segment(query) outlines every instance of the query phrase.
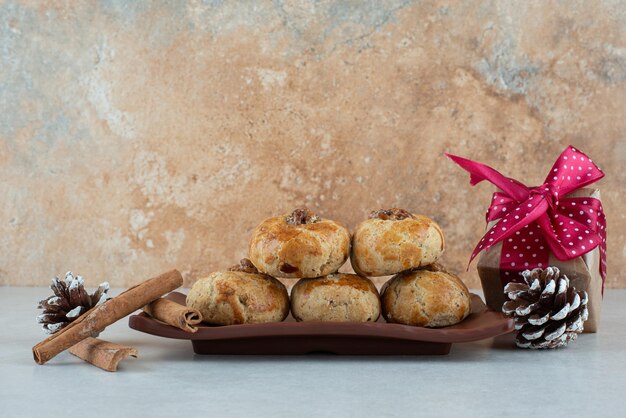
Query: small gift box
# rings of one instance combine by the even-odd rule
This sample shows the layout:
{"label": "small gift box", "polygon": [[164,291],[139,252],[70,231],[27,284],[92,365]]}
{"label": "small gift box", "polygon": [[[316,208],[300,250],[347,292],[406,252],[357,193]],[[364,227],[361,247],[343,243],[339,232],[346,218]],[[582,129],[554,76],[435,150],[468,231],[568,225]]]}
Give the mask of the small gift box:
{"label": "small gift box", "polygon": [[530,188],[515,180],[504,176],[489,166],[449,154],[445,154],[469,173],[471,186],[485,179],[498,187],[486,215],[487,232],[475,248],[470,258],[470,262],[480,253],[478,270],[487,305],[492,309],[500,311],[505,300],[502,288],[511,281],[521,281],[521,271],[555,265],[566,275],[577,290],[586,290],[589,296],[589,317],[585,324],[585,332],[596,332],[599,324],[602,297],[606,272],[606,223],[598,189],[584,188],[604,177],[604,173],[583,153],[570,146],[558,158],[542,185]]}

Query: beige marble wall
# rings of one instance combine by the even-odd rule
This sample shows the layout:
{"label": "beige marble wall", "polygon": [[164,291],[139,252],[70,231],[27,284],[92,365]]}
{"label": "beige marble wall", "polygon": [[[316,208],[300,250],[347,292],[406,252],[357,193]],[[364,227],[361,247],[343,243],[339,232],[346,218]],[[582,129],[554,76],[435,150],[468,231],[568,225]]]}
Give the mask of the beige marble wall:
{"label": "beige marble wall", "polygon": [[[609,221],[609,287],[626,287],[625,199],[626,167],[626,1],[254,1],[127,2],[122,0],[70,2],[22,0],[0,2],[0,285],[46,285],[50,277],[70,269],[85,276],[90,285],[107,278],[114,286],[126,286],[174,266],[183,271],[187,284],[212,270],[227,267],[244,255],[251,230],[263,218],[304,204],[353,228],[372,209],[399,205],[432,216],[443,226],[449,243],[444,262],[461,273],[484,226],[484,213],[493,189],[487,183],[470,189],[467,175],[442,156],[444,150],[478,159],[532,185],[540,183],[557,155],[569,143],[588,153],[608,174],[600,183]],[[462,276],[470,286],[479,286],[474,266]]]}

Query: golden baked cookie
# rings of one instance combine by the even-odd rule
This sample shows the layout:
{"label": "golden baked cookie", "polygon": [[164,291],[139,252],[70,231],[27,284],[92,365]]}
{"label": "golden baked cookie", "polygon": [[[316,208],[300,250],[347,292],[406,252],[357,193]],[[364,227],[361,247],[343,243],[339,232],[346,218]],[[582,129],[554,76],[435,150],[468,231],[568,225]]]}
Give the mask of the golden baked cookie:
{"label": "golden baked cookie", "polygon": [[349,256],[350,240],[350,233],[344,226],[331,220],[321,218],[306,209],[296,209],[293,213],[266,219],[254,230],[249,247],[249,255],[252,262],[260,271],[275,277],[290,278],[303,278],[323,276],[337,271],[345,262]]}
{"label": "golden baked cookie", "polygon": [[229,271],[213,273],[207,277],[199,280],[193,285],[186,299],[186,305],[200,311],[204,322],[211,324],[225,325],[253,323],[279,322],[284,320],[289,312],[289,297],[285,286],[275,278],[258,272],[248,260],[244,259]]}
{"label": "golden baked cookie", "polygon": [[380,301],[377,289],[369,279],[353,274],[334,273],[324,277],[300,279],[293,287],[291,293],[291,313],[297,321],[322,321],[345,322],[375,322],[380,314]]}
{"label": "golden baked cookie", "polygon": [[352,237],[351,262],[353,269],[359,274],[365,276],[382,276],[395,274],[405,270],[416,268],[434,263],[444,252],[445,242],[443,232],[437,223],[426,216],[414,214],[402,209],[392,209],[375,211],[371,213],[369,218],[358,225]]}
{"label": "golden baked cookie", "polygon": [[432,269],[425,269],[406,271],[398,274],[391,278],[383,287],[381,291],[381,300],[383,315],[388,322],[427,327],[442,327],[459,323],[469,315],[471,310],[471,301],[469,291],[465,285],[459,278],[437,267]]}

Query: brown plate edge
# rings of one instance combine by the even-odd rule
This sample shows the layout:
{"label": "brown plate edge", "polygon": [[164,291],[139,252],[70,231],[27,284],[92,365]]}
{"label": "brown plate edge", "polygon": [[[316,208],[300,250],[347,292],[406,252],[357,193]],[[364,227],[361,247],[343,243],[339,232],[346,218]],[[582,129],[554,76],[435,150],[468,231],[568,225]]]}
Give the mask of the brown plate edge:
{"label": "brown plate edge", "polygon": [[[330,337],[335,336],[378,339],[394,339],[408,341],[419,341],[439,343],[458,343],[476,341],[508,333],[514,330],[514,320],[505,317],[500,313],[488,310],[478,295],[472,294],[473,309],[483,309],[478,312],[473,313],[460,323],[446,328],[428,328],[383,322],[367,323],[292,322],[283,322],[259,324],[248,324],[224,326],[201,326],[196,333],[189,333],[156,320],[143,313],[130,316],[129,321],[130,328],[153,335],[168,338],[190,340],[211,340],[250,339],[281,336],[318,337]],[[185,295],[179,292],[172,292],[165,297],[178,303],[184,304]]]}

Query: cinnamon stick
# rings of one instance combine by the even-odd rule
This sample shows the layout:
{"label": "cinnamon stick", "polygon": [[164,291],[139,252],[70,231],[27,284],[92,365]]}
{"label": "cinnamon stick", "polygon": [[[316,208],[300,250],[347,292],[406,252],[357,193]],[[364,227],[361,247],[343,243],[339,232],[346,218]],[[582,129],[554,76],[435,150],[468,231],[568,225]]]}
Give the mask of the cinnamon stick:
{"label": "cinnamon stick", "polygon": [[197,329],[196,325],[202,321],[201,313],[197,310],[163,298],[160,298],[143,307],[144,312],[156,319],[190,333],[195,333]]}
{"label": "cinnamon stick", "polygon": [[137,349],[130,347],[90,337],[88,337],[69,348],[70,353],[95,366],[110,372],[115,372],[120,361],[129,356],[137,357]]}
{"label": "cinnamon stick", "polygon": [[96,306],[81,316],[69,325],[33,347],[34,360],[39,364],[43,364],[64,350],[89,337],[95,336],[109,325],[137,310],[163,295],[183,285],[183,278],[176,269],[162,274],[130,288],[114,298],[108,300],[101,305]]}

